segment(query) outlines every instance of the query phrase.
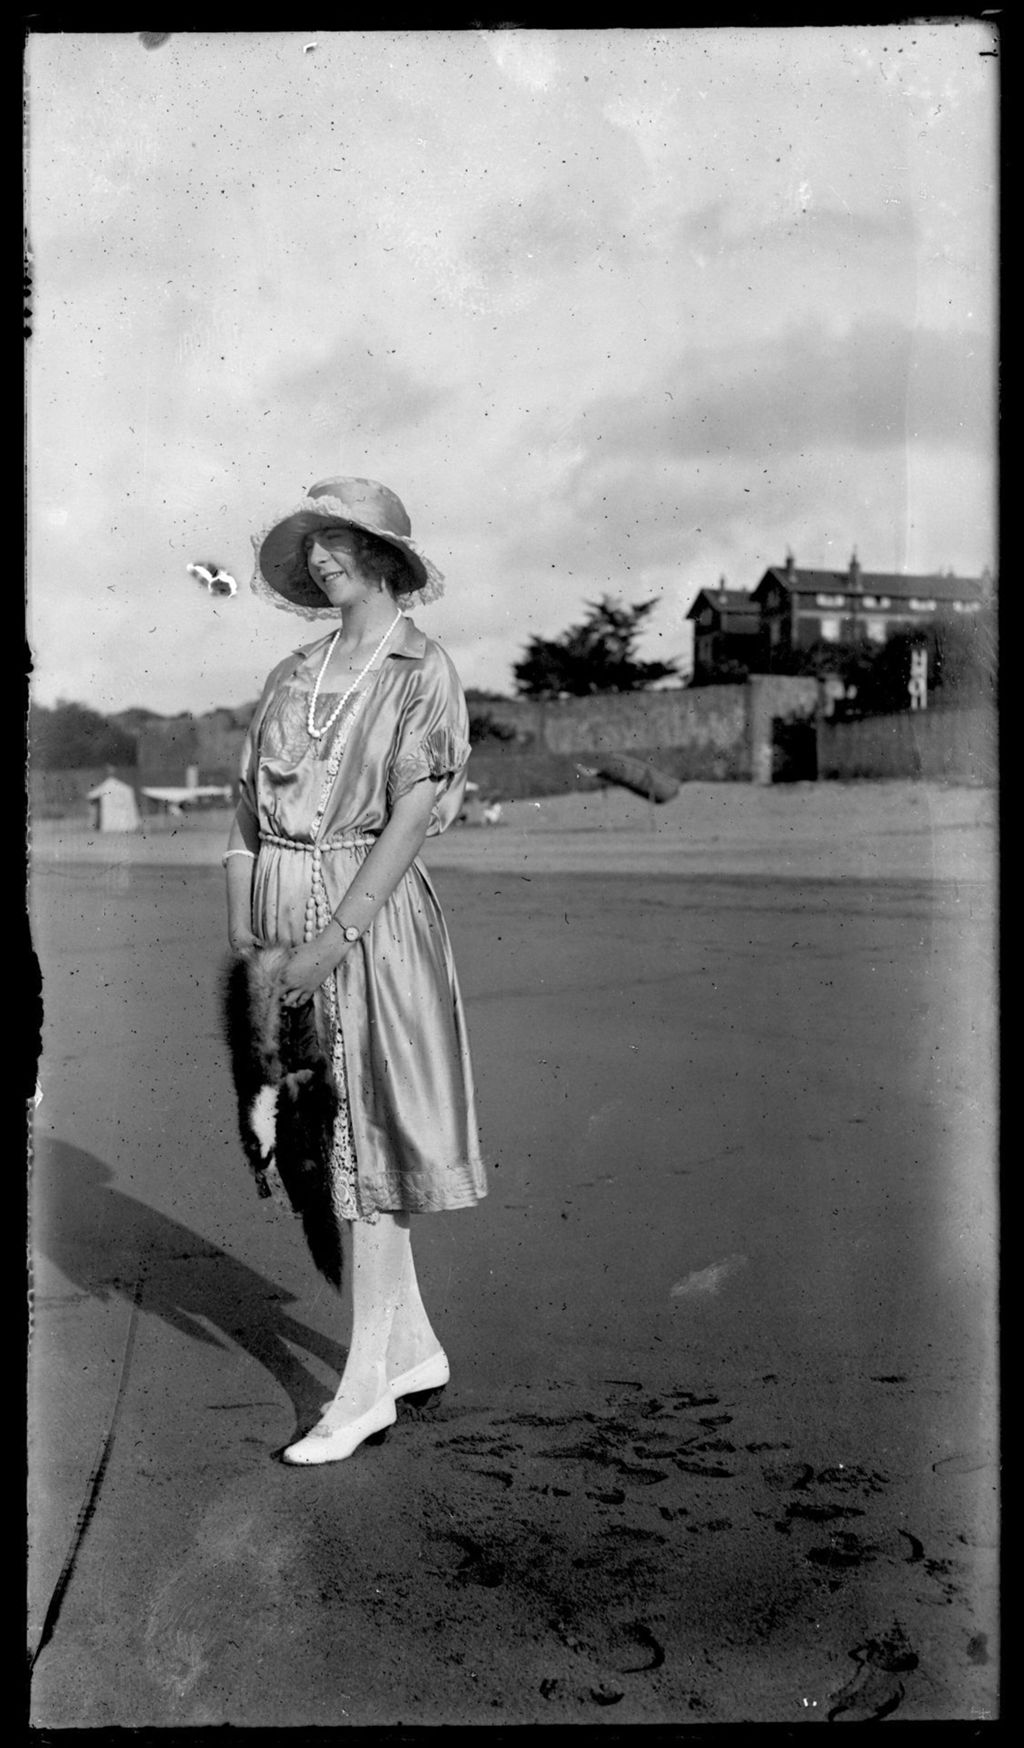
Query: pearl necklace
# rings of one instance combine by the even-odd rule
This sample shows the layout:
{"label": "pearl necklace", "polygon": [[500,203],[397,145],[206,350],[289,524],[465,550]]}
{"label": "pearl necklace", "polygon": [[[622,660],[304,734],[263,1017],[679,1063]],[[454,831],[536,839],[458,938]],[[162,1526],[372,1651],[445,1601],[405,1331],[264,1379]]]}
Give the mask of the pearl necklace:
{"label": "pearl necklace", "polygon": [[339,718],[347,702],[370,670],[398,622],[403,616],[400,608],[362,670],[345,693],[322,726],[316,727],[315,712],[321,685],[341,632],[341,626],[333,636],[320,671],[316,679],[307,710],[307,727],[310,738],[320,740]]}

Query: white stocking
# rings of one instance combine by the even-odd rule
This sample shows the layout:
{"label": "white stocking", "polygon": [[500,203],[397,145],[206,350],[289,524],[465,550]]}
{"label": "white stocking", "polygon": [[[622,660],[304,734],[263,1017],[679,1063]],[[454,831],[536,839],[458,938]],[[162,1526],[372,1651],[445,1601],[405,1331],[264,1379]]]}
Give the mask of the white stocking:
{"label": "white stocking", "polygon": [[392,1324],[387,1359],[388,1379],[394,1379],[437,1352],[441,1345],[433,1329],[421,1296],[411,1242],[406,1251],[399,1295]]}
{"label": "white stocking", "polygon": [[352,1240],[349,1273],[352,1310],[352,1335],[343,1375],[325,1419],[338,1424],[366,1413],[387,1390],[387,1347],[405,1276],[406,1259],[410,1249],[408,1216],[382,1213],[375,1222],[355,1221],[351,1223]]}

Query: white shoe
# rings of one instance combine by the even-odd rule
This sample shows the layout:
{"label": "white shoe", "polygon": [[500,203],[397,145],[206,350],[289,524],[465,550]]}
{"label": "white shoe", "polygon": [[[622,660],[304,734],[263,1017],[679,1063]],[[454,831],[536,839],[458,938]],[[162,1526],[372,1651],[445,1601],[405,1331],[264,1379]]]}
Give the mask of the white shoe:
{"label": "white shoe", "polygon": [[383,1431],[395,1422],[397,1413],[394,1397],[389,1391],[366,1413],[337,1427],[332,1427],[323,1419],[303,1438],[283,1451],[283,1460],[289,1464],[304,1465],[322,1464],[347,1458],[372,1434]]}
{"label": "white shoe", "polygon": [[[450,1366],[444,1351],[439,1349],[436,1353],[388,1382],[388,1391],[393,1399],[441,1391],[450,1379]],[[321,1403],[321,1411],[326,1413],[332,1405],[331,1400]]]}
{"label": "white shoe", "polygon": [[393,1379],[389,1380],[388,1387],[393,1398],[407,1397],[424,1392],[430,1392],[442,1389],[450,1379],[450,1369],[446,1354],[440,1348],[435,1354]]}

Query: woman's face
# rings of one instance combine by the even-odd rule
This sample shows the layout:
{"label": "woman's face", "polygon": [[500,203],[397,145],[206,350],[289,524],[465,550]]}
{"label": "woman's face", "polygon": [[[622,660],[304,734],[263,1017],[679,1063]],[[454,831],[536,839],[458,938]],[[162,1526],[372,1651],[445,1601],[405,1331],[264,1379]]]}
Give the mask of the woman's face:
{"label": "woman's face", "polygon": [[307,570],[332,606],[342,608],[377,591],[374,581],[365,575],[355,555],[352,533],[343,526],[336,529],[328,528],[307,537],[305,542]]}

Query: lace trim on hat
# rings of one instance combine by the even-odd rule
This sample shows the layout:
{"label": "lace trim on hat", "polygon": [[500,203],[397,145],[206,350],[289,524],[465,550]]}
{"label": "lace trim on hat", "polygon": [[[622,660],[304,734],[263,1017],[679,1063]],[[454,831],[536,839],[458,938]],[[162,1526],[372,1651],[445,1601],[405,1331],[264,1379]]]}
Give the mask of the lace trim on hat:
{"label": "lace trim on hat", "polygon": [[[341,500],[326,496],[315,498],[306,498],[277,517],[262,530],[251,537],[255,556],[255,567],[250,583],[251,590],[258,597],[279,609],[296,614],[308,620],[337,619],[338,609],[325,602],[324,607],[311,607],[288,599],[264,576],[260,568],[259,556],[264,541],[274,528],[292,516],[311,512],[341,521],[352,521],[351,510]],[[421,607],[440,599],[445,592],[443,575],[410,537],[395,536],[388,531],[360,523],[353,524],[397,544],[397,550],[404,548],[416,556],[427,572],[427,580],[416,589],[403,591],[396,603],[402,606]]]}

